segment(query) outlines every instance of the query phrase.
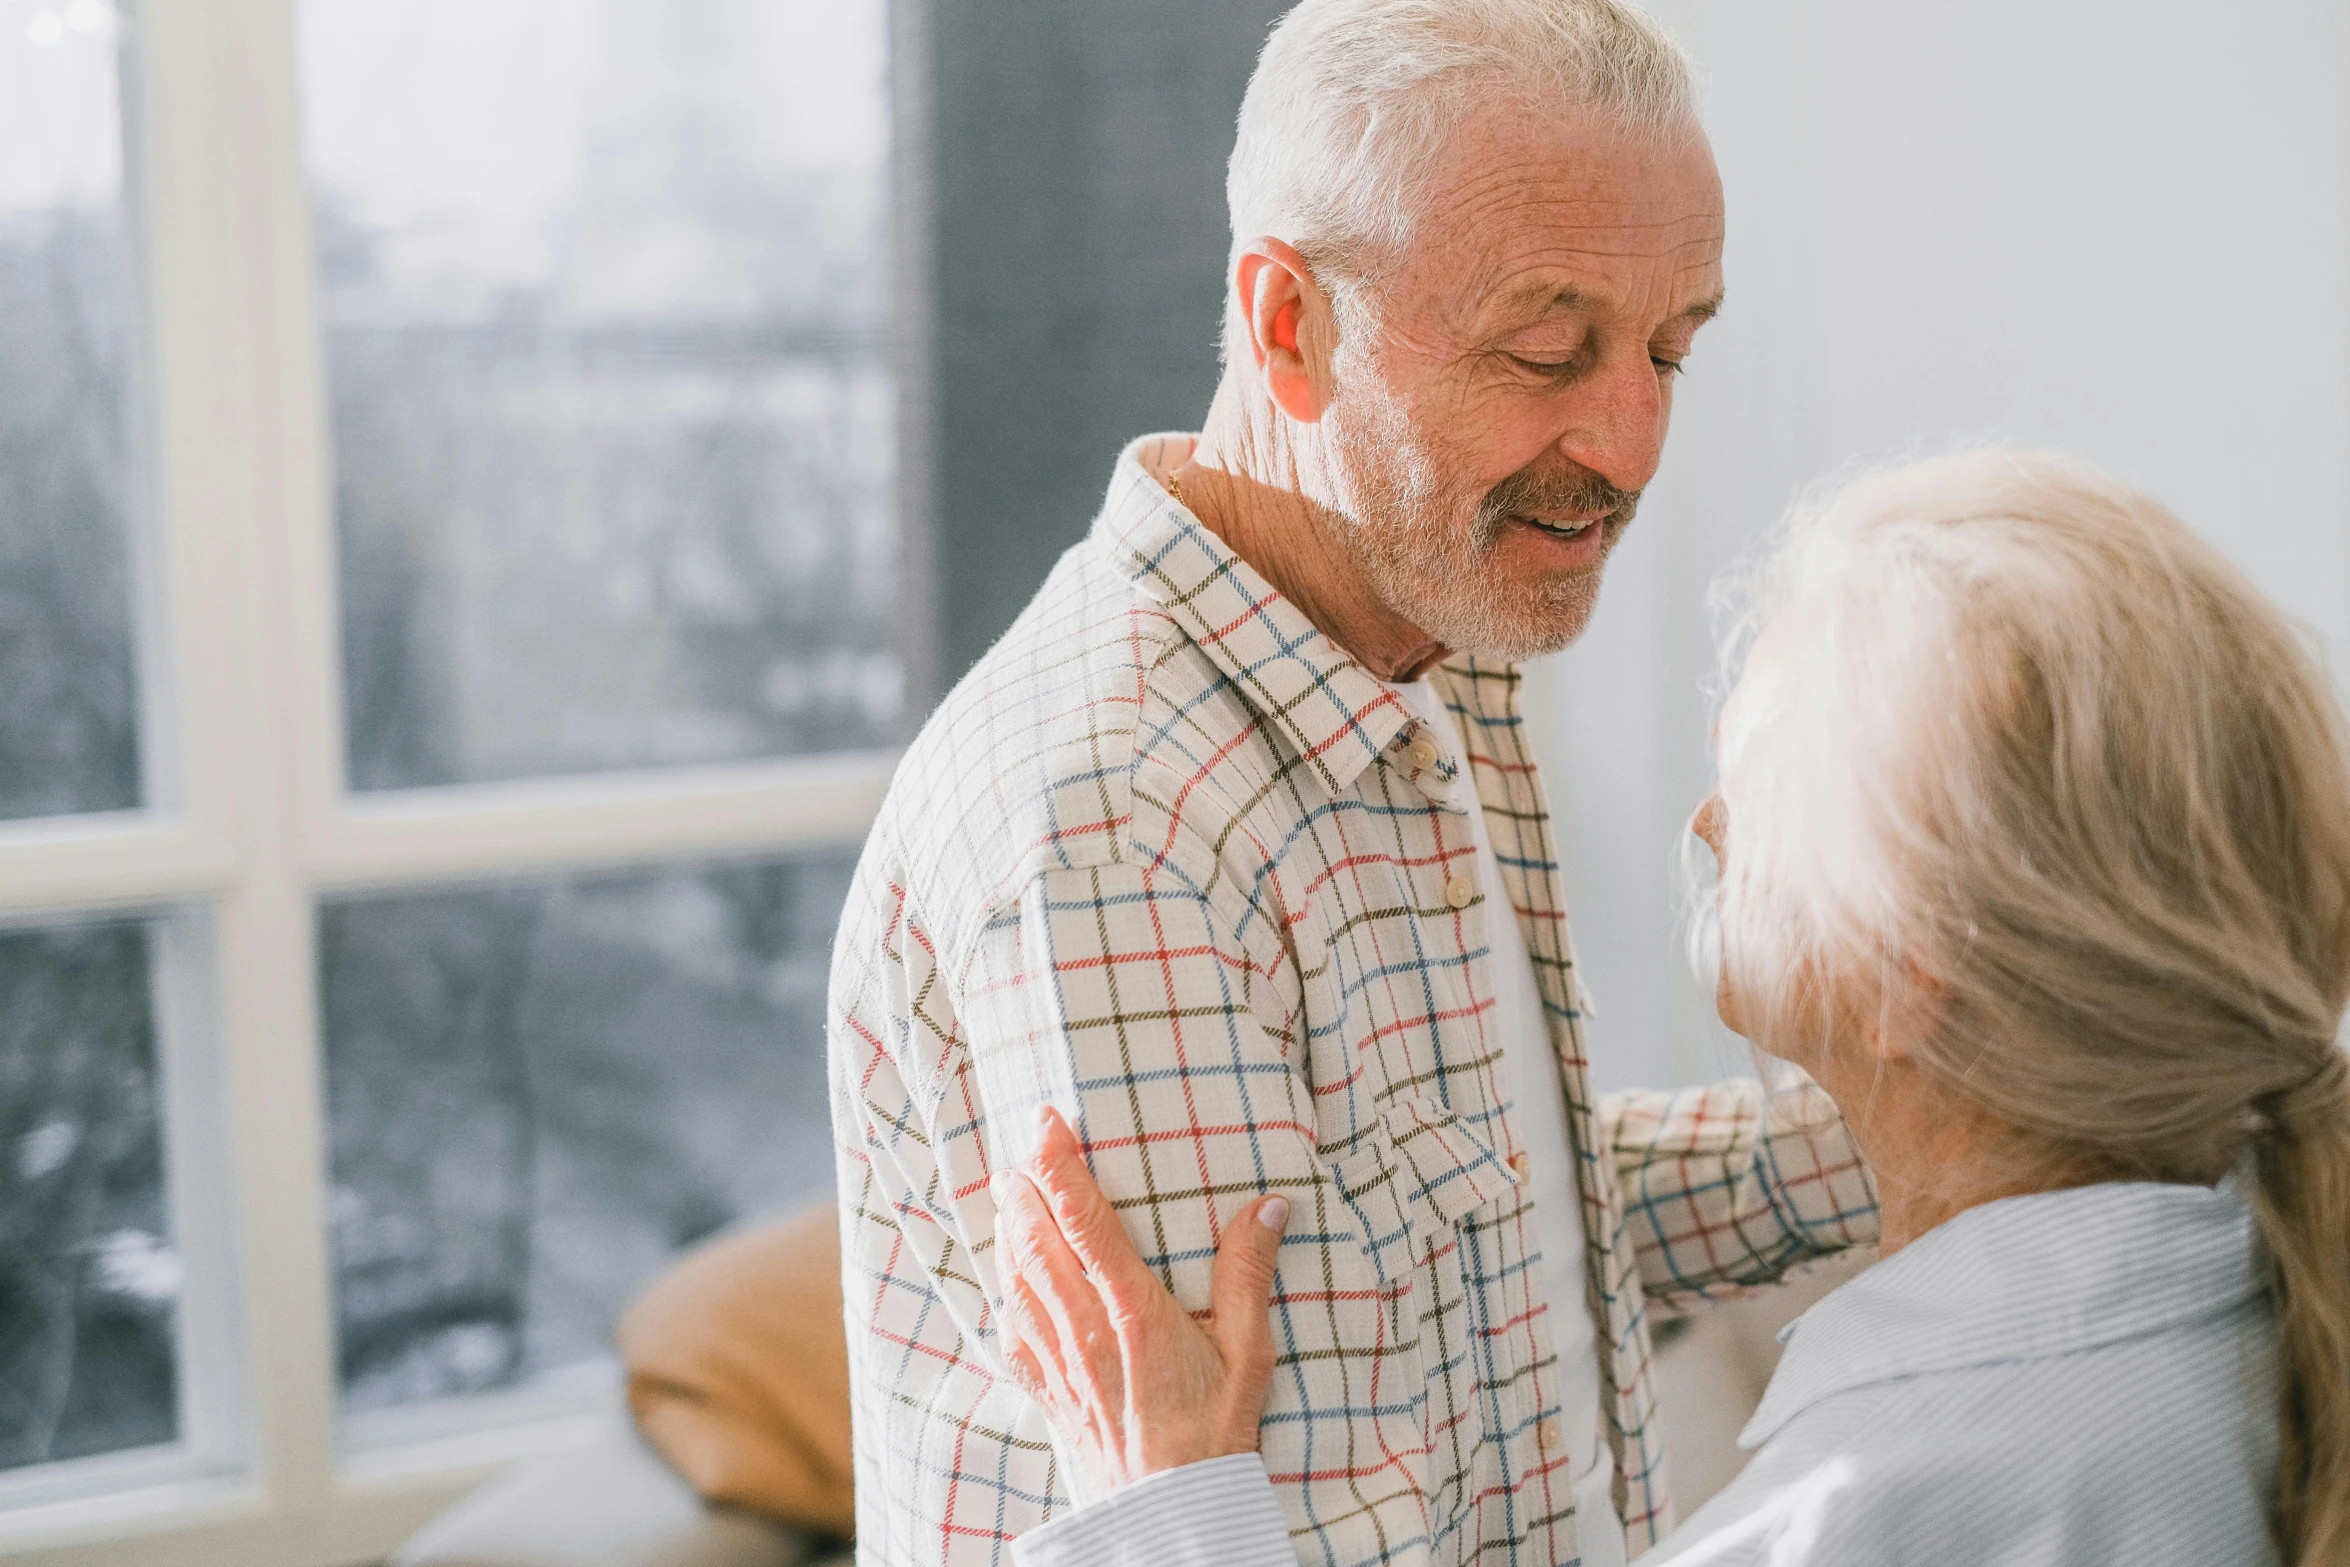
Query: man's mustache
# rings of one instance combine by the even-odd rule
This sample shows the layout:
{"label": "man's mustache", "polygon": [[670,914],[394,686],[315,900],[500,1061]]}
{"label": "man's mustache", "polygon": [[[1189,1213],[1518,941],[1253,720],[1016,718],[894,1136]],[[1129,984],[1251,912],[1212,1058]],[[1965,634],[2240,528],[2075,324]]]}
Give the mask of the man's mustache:
{"label": "man's mustache", "polygon": [[1643,491],[1622,489],[1598,474],[1586,472],[1578,476],[1533,474],[1521,472],[1504,479],[1490,490],[1478,506],[1479,536],[1490,541],[1513,516],[1597,516],[1611,535],[1619,532],[1633,518]]}

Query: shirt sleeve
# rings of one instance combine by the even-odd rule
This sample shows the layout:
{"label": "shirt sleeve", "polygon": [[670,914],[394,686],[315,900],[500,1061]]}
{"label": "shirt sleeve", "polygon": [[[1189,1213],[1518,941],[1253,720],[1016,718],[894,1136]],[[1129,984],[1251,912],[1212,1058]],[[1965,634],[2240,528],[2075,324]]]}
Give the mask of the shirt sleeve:
{"label": "shirt sleeve", "polygon": [[[1188,1311],[1206,1310],[1214,1253],[1231,1218],[1260,1193],[1280,1192],[1310,1215],[1328,1186],[1316,1145],[1311,1100],[1273,975],[1278,943],[1251,941],[1252,908],[1208,896],[1176,867],[1113,864],[1040,873],[980,938],[960,999],[973,1082],[965,1117],[939,1128],[946,1143],[984,1136],[992,1168],[1027,1159],[1034,1150],[1037,1105],[1059,1106],[1085,1146],[1088,1162],[1139,1252]],[[982,1185],[963,1185],[960,1207],[988,1204]]]}
{"label": "shirt sleeve", "polygon": [[1210,1460],[1158,1473],[1034,1529],[1012,1542],[1015,1567],[1297,1567],[1285,1519],[1260,1457],[1251,1452]]}
{"label": "shirt sleeve", "polygon": [[1641,1091],[1607,1096],[1600,1105],[1602,1136],[1614,1159],[1645,1295],[1667,1311],[1683,1309],[1774,1282],[1796,1267],[1878,1240],[1878,1209],[1873,1180],[1831,1099],[1807,1079],[1786,1090],[1768,1089],[1757,1079],[1738,1079],[1677,1092]]}
{"label": "shirt sleeve", "polygon": [[[1381,1292],[1367,1218],[1357,1209],[1403,1177],[1346,1189],[1319,1146],[1312,1090],[1306,1081],[1296,980],[1270,909],[1192,858],[1168,855],[1137,863],[1052,868],[1036,877],[982,938],[960,1000],[972,1070],[995,1165],[1029,1156],[1041,1100],[1060,1106],[1084,1143],[1090,1167],[1140,1255],[1188,1312],[1208,1308],[1214,1255],[1226,1229],[1259,1193],[1278,1192],[1293,1204],[1271,1301],[1276,1368],[1267,1403],[1262,1455],[1285,1512],[1304,1521],[1316,1561],[1425,1563],[1431,1531],[1416,1461],[1423,1440],[1412,1404],[1363,1398],[1354,1368],[1405,1363],[1389,1314],[1400,1292]],[[984,1189],[972,1187],[964,1205],[984,1204]]]}

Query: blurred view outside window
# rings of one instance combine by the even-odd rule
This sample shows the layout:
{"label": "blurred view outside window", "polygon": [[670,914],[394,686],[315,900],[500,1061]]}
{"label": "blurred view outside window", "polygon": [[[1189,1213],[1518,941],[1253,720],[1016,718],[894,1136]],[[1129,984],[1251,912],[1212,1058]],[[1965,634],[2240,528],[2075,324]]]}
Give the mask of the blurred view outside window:
{"label": "blurred view outside window", "polygon": [[321,917],[320,950],[332,1151],[332,1194],[342,1399],[349,1414],[527,1385],[592,1392],[609,1383],[610,1332],[618,1311],[676,1250],[742,1218],[829,1197],[833,1185],[821,1032],[827,951],[854,857],[839,851],[783,860],[583,877],[533,885],[362,897],[328,904]]}
{"label": "blurred view outside window", "polygon": [[138,487],[131,452],[132,291],[125,208],[115,14],[102,0],[39,5],[0,0],[0,819],[120,809],[141,801],[129,544]]}
{"label": "blurred view outside window", "polygon": [[[885,343],[888,117],[885,4],[760,0],[300,0],[297,21],[331,417],[347,772],[359,792],[762,759],[885,746],[899,736],[907,681],[896,638],[893,384]],[[841,852],[329,899],[318,912],[341,1407],[362,1442],[402,1433],[393,1413],[509,1389],[567,1400],[609,1392],[614,1317],[675,1251],[727,1225],[831,1193],[821,1011],[826,953],[852,861]]]}
{"label": "blurred view outside window", "polygon": [[167,1443],[177,1435],[173,1308],[181,1268],[168,1236],[154,1020],[150,1008],[149,931],[141,922],[0,930],[0,1469]]}
{"label": "blurred view outside window", "polygon": [[[131,549],[140,480],[133,450],[133,284],[124,185],[116,12],[98,0],[46,5],[0,0],[0,819],[127,809],[141,802]],[[169,1240],[146,926],[123,921],[0,928],[0,1469],[163,1444],[177,1436],[174,1321],[179,1266]]]}
{"label": "blurred view outside window", "polygon": [[892,378],[884,350],[888,128],[883,0],[300,0],[297,20],[331,400],[348,772],[353,788],[372,790],[878,747],[898,737],[908,680],[893,640]]}
{"label": "blurred view outside window", "polygon": [[[338,1405],[363,1446],[512,1418],[517,1405],[614,1408],[611,1328],[630,1297],[680,1249],[728,1225],[828,1198],[833,1180],[822,1063],[824,966],[862,820],[811,825],[803,807],[881,784],[887,754],[811,773],[792,759],[892,746],[906,724],[888,300],[887,0],[294,0],[292,73],[273,76],[269,6],[134,11],[106,0],[0,0],[0,1473],[0,1509],[308,1459]],[[305,695],[304,733],[341,747],[349,791],[337,793],[257,734],[334,592],[343,730]],[[258,515],[243,484],[288,447],[251,434],[327,431],[332,514]],[[310,1243],[324,1214],[334,1271],[334,1384],[303,1341],[326,1326],[244,1266]],[[349,794],[424,788],[400,828],[445,867],[431,886],[388,888]],[[326,403],[298,377],[238,377],[188,320],[219,310],[219,340],[250,344],[317,322]],[[316,244],[318,314],[298,290],[227,287],[282,228],[307,221]],[[464,786],[626,770],[638,776],[584,817]],[[146,686],[220,697],[144,724],[150,581],[202,669],[148,668]],[[169,206],[171,243],[143,250],[133,173],[152,159],[159,189],[233,190],[254,203]],[[195,567],[268,558],[306,526],[333,530],[333,581]],[[235,167],[299,109],[307,196]],[[149,515],[148,428],[176,431],[169,500]],[[157,732],[187,797],[145,798]],[[716,829],[675,830],[712,797],[738,802]],[[565,824],[518,853],[514,811]],[[314,916],[315,974],[290,955],[303,908]],[[266,1088],[304,1080],[319,1051],[324,1102]],[[327,1176],[298,1157],[323,1109]],[[781,764],[688,785],[683,768]],[[310,1494],[305,1518],[359,1504]]]}

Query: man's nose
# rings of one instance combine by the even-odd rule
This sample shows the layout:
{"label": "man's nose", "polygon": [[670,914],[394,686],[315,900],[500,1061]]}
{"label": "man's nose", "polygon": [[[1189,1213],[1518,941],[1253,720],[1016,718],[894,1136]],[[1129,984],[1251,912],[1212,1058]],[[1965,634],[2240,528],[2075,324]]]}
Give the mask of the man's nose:
{"label": "man's nose", "polygon": [[1555,443],[1561,455],[1628,491],[1645,489],[1659,465],[1667,424],[1668,404],[1663,379],[1645,353],[1606,367],[1601,374],[1584,382],[1570,412],[1571,422]]}

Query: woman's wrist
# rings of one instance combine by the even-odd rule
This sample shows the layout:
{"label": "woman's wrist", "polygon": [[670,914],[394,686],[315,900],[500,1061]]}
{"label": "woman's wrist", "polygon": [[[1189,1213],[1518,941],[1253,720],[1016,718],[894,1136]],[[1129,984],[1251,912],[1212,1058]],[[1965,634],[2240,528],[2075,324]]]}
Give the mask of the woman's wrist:
{"label": "woman's wrist", "polygon": [[1158,1471],[1059,1516],[1012,1542],[1015,1567],[1096,1567],[1111,1561],[1126,1567],[1292,1567],[1295,1559],[1288,1537],[1288,1524],[1261,1458],[1252,1450]]}

